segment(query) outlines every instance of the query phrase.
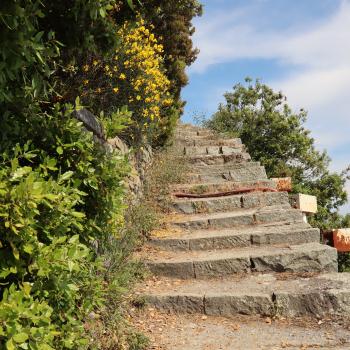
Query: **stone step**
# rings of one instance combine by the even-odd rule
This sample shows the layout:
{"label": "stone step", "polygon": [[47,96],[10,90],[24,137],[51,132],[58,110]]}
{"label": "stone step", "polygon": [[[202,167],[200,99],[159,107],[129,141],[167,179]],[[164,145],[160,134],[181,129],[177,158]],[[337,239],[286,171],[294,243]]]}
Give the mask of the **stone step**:
{"label": "stone step", "polygon": [[317,318],[340,315],[350,315],[350,273],[328,273],[311,276],[288,276],[284,279],[282,275],[270,274],[248,276],[242,279],[230,278],[211,280],[192,280],[184,281],[164,279],[147,282],[142,291],[148,302],[158,308],[169,312],[184,313],[199,313],[218,316],[232,316],[240,314],[247,315],[282,316],[289,317],[312,316]]}
{"label": "stone step", "polygon": [[216,230],[197,230],[193,231],[169,232],[167,236],[160,238],[151,238],[149,244],[153,246],[166,250],[175,251],[190,251],[211,250],[226,249],[244,247],[252,247],[264,245],[288,244],[293,245],[316,242],[320,242],[320,233],[319,229],[311,227],[305,223],[300,224],[259,226],[254,228],[247,228]]}
{"label": "stone step", "polygon": [[221,192],[223,196],[224,195],[230,193],[228,192],[250,189],[254,189],[262,191],[264,189],[269,189],[272,191],[276,191],[276,184],[274,181],[266,179],[260,179],[262,180],[250,181],[243,181],[239,182],[233,181],[226,181],[203,183],[179,184],[171,186],[172,193],[179,195],[185,196],[185,194],[203,196],[215,194],[219,195]]}
{"label": "stone step", "polygon": [[207,164],[201,165],[192,165],[190,169],[191,170],[190,174],[208,174],[225,173],[229,171],[253,171],[262,167],[260,163],[261,162],[250,161],[249,162],[239,163],[226,164],[220,165],[205,165]]}
{"label": "stone step", "polygon": [[[267,180],[267,176],[264,167],[258,166],[251,167],[233,168],[228,166],[223,170],[212,168],[214,169],[201,169],[202,174],[199,172],[195,173],[192,171],[196,170],[192,168],[191,173],[186,175],[186,182],[189,183],[212,182],[241,181],[253,181],[259,179]],[[247,165],[251,163],[249,162],[245,163],[242,163],[242,165]]]}
{"label": "stone step", "polygon": [[281,206],[272,206],[268,207],[265,207],[261,209],[240,209],[230,212],[206,214],[174,215],[168,217],[166,222],[170,227],[193,230],[198,229],[213,229],[230,228],[242,226],[252,226],[261,224],[276,223],[299,223],[303,222],[303,217],[301,212],[297,209],[285,208],[281,208]]}
{"label": "stone step", "polygon": [[186,146],[220,146],[237,147],[242,147],[242,143],[240,139],[237,138],[233,139],[229,139],[221,138],[216,135],[210,136],[191,136],[181,135],[176,138],[176,142],[181,145]]}
{"label": "stone step", "polygon": [[233,153],[242,152],[243,150],[243,145],[233,147],[231,146],[190,146],[192,147],[187,146],[183,148],[182,154],[186,156],[208,155],[216,155],[220,154],[229,155]]}
{"label": "stone step", "polygon": [[187,157],[188,163],[192,165],[220,165],[245,162],[251,160],[250,156],[248,153],[244,152],[236,152],[229,155],[219,154],[221,155],[209,155],[191,156]]}
{"label": "stone step", "polygon": [[295,245],[267,246],[242,248],[222,250],[204,251],[157,251],[153,254],[147,253],[153,257],[145,261],[151,272],[156,275],[183,279],[204,278],[212,278],[226,276],[234,274],[256,272],[289,272],[293,273],[306,272],[337,272],[337,250],[329,246],[316,243],[307,243],[305,244]]}
{"label": "stone step", "polygon": [[[285,192],[252,192],[250,193],[233,195],[227,196],[207,198],[193,198],[175,199],[172,204],[175,211],[181,214],[188,214],[211,213],[231,211],[235,209],[246,208],[254,208],[278,205],[290,207],[288,194]],[[253,186],[257,186],[256,183],[244,183],[247,187]]]}
{"label": "stone step", "polygon": [[210,182],[235,181],[250,181],[260,179],[267,179],[265,168],[261,166],[259,162],[252,162],[251,161],[247,162],[233,163],[221,165],[208,165],[200,166],[192,165],[190,168],[186,179],[188,183],[198,182]]}
{"label": "stone step", "polygon": [[185,123],[179,122],[178,126],[177,124],[176,130],[192,130],[197,131],[199,129],[203,129],[203,127],[202,127],[188,123]]}
{"label": "stone step", "polygon": [[212,131],[207,129],[201,129],[197,128],[199,129],[194,129],[176,130],[174,133],[175,137],[182,138],[205,137],[217,137],[219,136]]}

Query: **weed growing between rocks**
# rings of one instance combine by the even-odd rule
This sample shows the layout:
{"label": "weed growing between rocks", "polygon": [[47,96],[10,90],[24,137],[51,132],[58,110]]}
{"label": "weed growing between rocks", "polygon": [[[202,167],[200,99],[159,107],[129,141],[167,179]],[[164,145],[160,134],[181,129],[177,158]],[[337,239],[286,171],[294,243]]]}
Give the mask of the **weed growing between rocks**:
{"label": "weed growing between rocks", "polygon": [[160,216],[165,213],[169,213],[172,211],[170,194],[172,185],[184,182],[187,170],[187,166],[184,158],[179,155],[179,144],[174,143],[163,151],[156,154],[152,165],[148,171],[145,183],[145,204]]}

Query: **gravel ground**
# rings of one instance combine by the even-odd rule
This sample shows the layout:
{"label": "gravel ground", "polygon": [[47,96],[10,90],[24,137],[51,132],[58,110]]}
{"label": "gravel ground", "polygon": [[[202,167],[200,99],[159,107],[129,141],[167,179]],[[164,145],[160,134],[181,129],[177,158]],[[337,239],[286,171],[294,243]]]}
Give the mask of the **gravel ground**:
{"label": "gravel ground", "polygon": [[293,350],[311,350],[315,349],[332,350],[350,350],[350,322],[342,318],[315,319],[301,318],[291,320],[239,316],[230,318],[214,317],[199,315],[171,315],[159,312],[151,307],[141,311],[131,310],[133,323],[151,339],[149,350],[278,350],[282,349]]}

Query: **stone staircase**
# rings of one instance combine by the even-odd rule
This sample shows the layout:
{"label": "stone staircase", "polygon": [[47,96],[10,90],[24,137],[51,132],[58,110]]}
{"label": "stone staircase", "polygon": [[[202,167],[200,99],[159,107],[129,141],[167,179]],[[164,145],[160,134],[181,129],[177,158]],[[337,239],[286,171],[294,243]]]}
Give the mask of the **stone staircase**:
{"label": "stone staircase", "polygon": [[337,272],[337,253],[335,249],[321,244],[319,231],[303,221],[302,213],[290,206],[287,193],[276,192],[274,183],[267,178],[264,168],[257,162],[253,162],[239,139],[228,139],[222,138],[205,129],[188,125],[179,125],[176,134],[179,156],[185,157],[189,165],[188,182],[174,186],[173,207],[175,212],[167,218],[167,230],[165,236],[152,238],[147,249],[146,263],[155,277],[145,284],[142,291],[150,303],[158,308],[172,312],[199,313],[210,315],[231,316],[237,314],[275,316],[316,316],[350,314],[350,274]]}

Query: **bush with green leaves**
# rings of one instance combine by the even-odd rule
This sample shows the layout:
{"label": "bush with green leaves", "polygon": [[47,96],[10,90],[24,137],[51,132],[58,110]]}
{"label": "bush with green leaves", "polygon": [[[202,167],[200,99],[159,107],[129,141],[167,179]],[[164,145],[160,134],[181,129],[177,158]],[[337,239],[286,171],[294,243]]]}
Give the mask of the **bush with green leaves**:
{"label": "bush with green leaves", "polygon": [[302,109],[295,114],[286,101],[286,97],[280,92],[276,92],[266,85],[258,81],[253,84],[250,78],[246,78],[246,85],[238,84],[234,86],[233,91],[225,94],[226,104],[220,104],[217,112],[208,120],[203,123],[218,132],[226,133],[235,137],[240,137],[248,149],[253,159],[261,162],[265,167],[269,177],[292,177],[293,183],[293,191],[317,196],[318,202],[318,212],[310,222],[322,229],[337,228],[348,224],[348,218],[343,218],[339,213],[339,208],[347,202],[347,196],[345,185],[349,169],[345,170],[339,174],[330,172],[329,167],[330,159],[325,151],[321,152],[315,148],[314,140],[304,125],[307,115],[306,111]]}
{"label": "bush with green leaves", "polygon": [[[27,285],[27,298],[16,298],[19,303],[16,307],[20,309],[31,300],[39,305],[47,305],[46,321],[41,322],[39,315],[32,318],[19,315],[12,320],[7,312],[0,314],[0,345],[11,349],[12,344],[18,344],[14,336],[24,327],[34,328],[38,323],[47,324],[47,335],[52,328],[60,331],[54,332],[52,338],[47,337],[47,348],[62,349],[83,348],[87,342],[83,326],[83,322],[89,313],[103,303],[107,289],[104,283],[104,275],[105,267],[91,247],[108,239],[118,239],[124,208],[123,203],[124,189],[122,181],[128,170],[125,158],[112,153],[106,153],[104,149],[94,141],[92,134],[83,130],[81,123],[72,117],[72,109],[68,106],[56,105],[50,113],[39,115],[24,126],[31,135],[33,139],[22,146],[15,144],[1,155],[0,184],[0,215],[2,219],[0,229],[1,233],[0,244],[0,283],[2,284],[0,310],[7,305],[5,298],[12,298],[10,293],[19,293]],[[36,349],[44,349],[44,341],[29,332],[21,348]],[[21,134],[21,126],[16,129]]]}

